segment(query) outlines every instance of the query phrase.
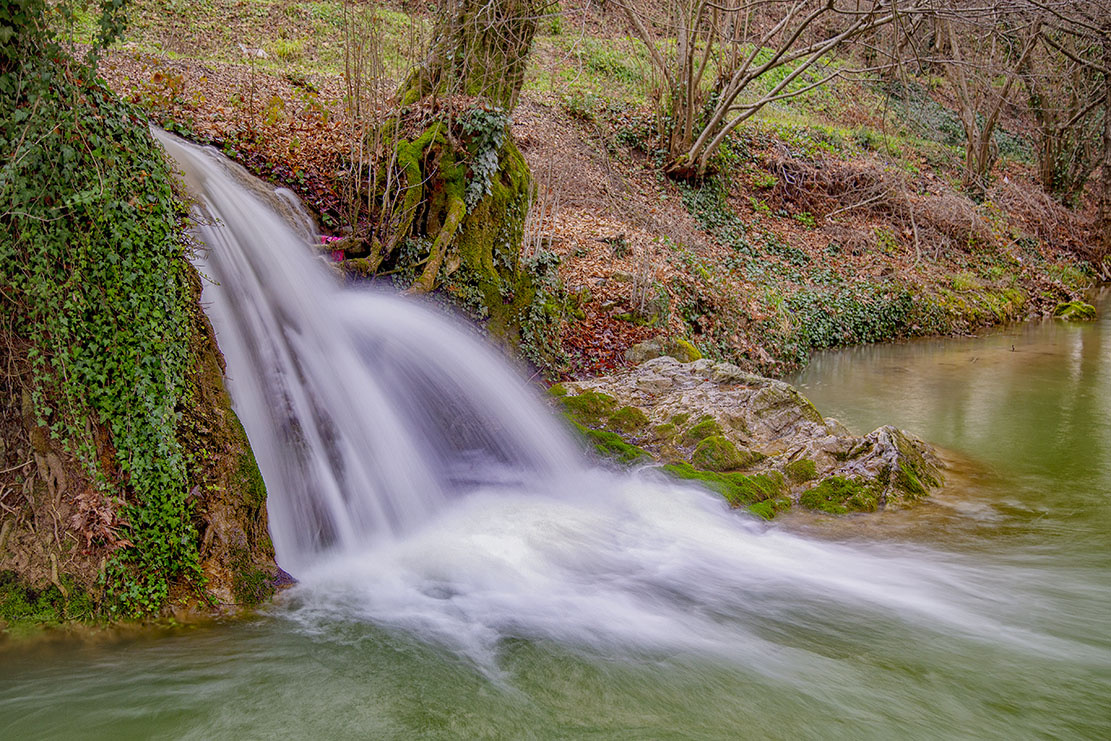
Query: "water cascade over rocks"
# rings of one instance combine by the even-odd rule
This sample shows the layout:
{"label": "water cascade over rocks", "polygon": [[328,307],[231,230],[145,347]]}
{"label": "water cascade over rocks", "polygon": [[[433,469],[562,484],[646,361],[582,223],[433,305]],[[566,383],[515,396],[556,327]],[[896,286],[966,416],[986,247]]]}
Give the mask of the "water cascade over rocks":
{"label": "water cascade over rocks", "polygon": [[[876,635],[900,645],[935,645],[973,662],[1000,649],[1054,661],[1066,658],[1100,670],[1110,665],[1106,650],[1056,634],[1062,618],[1053,601],[1034,597],[1046,590],[1085,592],[1069,575],[973,558],[890,540],[844,542],[810,539],[735,512],[719,496],[669,480],[657,471],[614,473],[590,468],[553,416],[506,364],[466,327],[409,300],[343,285],[309,247],[316,237],[291,195],[272,192],[211,151],[159,134],[197,200],[202,271],[213,280],[203,296],[227,361],[228,386],[269,489],[268,509],[279,563],[300,580],[281,613],[311,634],[347,636],[346,626],[369,622],[450,646],[496,672],[498,651],[506,638],[524,638],[625,656],[691,651],[742,664],[815,698],[858,683],[857,669],[838,658],[876,651]],[[822,636],[828,651],[789,636]]]}
{"label": "water cascade over rocks", "polygon": [[199,212],[197,231],[205,245],[197,266],[212,282],[203,295],[228,364],[229,390],[247,430],[270,493],[268,501],[275,544],[283,563],[296,570],[324,551],[345,551],[406,532],[438,512],[450,497],[480,486],[550,487],[580,466],[567,436],[504,361],[468,330],[418,303],[375,291],[346,289],[308,245],[315,239],[310,222],[291,192],[274,192],[214,152],[159,133],[160,140],[182,170]]}

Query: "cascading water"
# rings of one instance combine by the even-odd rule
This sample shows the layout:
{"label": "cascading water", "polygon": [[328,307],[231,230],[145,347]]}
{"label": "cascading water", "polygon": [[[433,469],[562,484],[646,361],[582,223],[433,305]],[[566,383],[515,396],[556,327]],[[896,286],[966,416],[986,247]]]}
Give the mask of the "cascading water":
{"label": "cascading water", "polygon": [[298,569],[325,550],[346,551],[399,534],[431,518],[451,497],[480,485],[551,486],[580,468],[569,441],[501,359],[461,327],[412,301],[376,292],[343,288],[335,275],[310,251],[311,224],[291,193],[257,188],[252,177],[213,153],[159,133],[162,144],[180,165],[198,205],[198,234],[208,247],[198,258],[199,269],[217,283],[203,294],[228,362],[229,386],[270,489],[269,507],[275,544],[285,564]]}
{"label": "cascading water", "polygon": [[[414,302],[342,285],[308,247],[313,236],[290,196],[275,198],[213,152],[159,135],[198,199],[203,270],[216,281],[204,293],[228,366],[230,390],[268,484],[270,520],[280,561],[301,580],[284,613],[311,634],[327,634],[330,626],[368,621],[448,644],[490,667],[503,638],[524,637],[607,652],[678,650],[717,655],[786,682],[807,696],[828,698],[866,683],[878,703],[891,702],[881,666],[871,676],[841,658],[876,651],[879,658],[929,645],[969,672],[1004,652],[1050,677],[1065,660],[1091,678],[1111,666],[1107,643],[1079,640],[1106,605],[1106,593],[1086,587],[1083,575],[960,556],[898,542],[839,543],[807,539],[729,511],[719,498],[645,474],[618,475],[588,468],[548,413],[506,365],[467,329]],[[1073,594],[1076,618],[1061,613],[1052,594]]]}

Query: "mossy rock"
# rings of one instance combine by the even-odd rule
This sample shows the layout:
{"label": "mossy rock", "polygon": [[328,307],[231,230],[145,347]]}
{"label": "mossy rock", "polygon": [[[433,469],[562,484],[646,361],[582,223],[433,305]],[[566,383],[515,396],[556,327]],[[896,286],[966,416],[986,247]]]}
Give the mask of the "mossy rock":
{"label": "mossy rock", "polygon": [[874,484],[858,479],[851,479],[840,476],[832,476],[802,494],[798,502],[806,508],[833,514],[847,514],[851,512],[875,512],[879,506],[879,497]]}
{"label": "mossy rock", "polygon": [[684,440],[688,443],[697,443],[709,437],[722,435],[722,429],[718,422],[712,417],[708,415],[701,418],[698,423],[693,426],[684,433]]}
{"label": "mossy rock", "polygon": [[728,439],[720,435],[713,435],[702,440],[691,455],[691,464],[698,468],[718,472],[733,471],[747,468],[764,459],[762,454],[743,448],[739,448]]}
{"label": "mossy rock", "polygon": [[662,442],[671,442],[678,434],[678,428],[670,422],[666,422],[661,424],[655,425],[652,429],[652,436],[654,440]]}
{"label": "mossy rock", "polygon": [[40,589],[31,588],[14,571],[2,571],[0,575],[0,634],[19,636],[31,634],[44,628],[55,627],[71,621],[86,622],[93,620],[96,615],[96,607],[90,595],[69,578],[64,576],[60,579],[66,594],[57,586],[52,584]]}
{"label": "mossy rock", "polygon": [[[684,480],[697,481],[721,495],[734,507],[756,504],[770,499],[785,497],[786,488],[783,476],[777,472],[749,475],[738,473],[719,473],[698,469],[687,462],[662,467],[664,471],[676,478]],[[780,511],[773,507],[772,511]]]}
{"label": "mossy rock", "polygon": [[549,387],[548,392],[550,395],[556,398],[561,398],[565,396],[569,393],[565,385],[561,383],[556,383]]}
{"label": "mossy rock", "polygon": [[748,506],[748,510],[752,513],[766,520],[773,519],[777,514],[790,508],[793,505],[791,499],[785,496],[779,496],[762,501]]}
{"label": "mossy rock", "polygon": [[1068,321],[1088,321],[1097,319],[1097,311],[1093,305],[1080,301],[1071,301],[1058,304],[1053,311],[1053,317]]}
{"label": "mossy rock", "polygon": [[614,412],[617,406],[617,401],[612,397],[603,393],[588,390],[576,395],[563,396],[560,400],[568,414],[576,421],[586,425],[599,425],[610,415]]}
{"label": "mossy rock", "polygon": [[824,421],[822,415],[806,397],[788,384],[775,382],[762,386],[753,399],[753,405],[760,417],[769,417],[791,410],[804,420],[820,424]]}
{"label": "mossy rock", "polygon": [[816,465],[813,460],[803,458],[788,463],[784,468],[784,473],[790,481],[797,483],[801,483],[810,481],[817,477]]}
{"label": "mossy rock", "polygon": [[929,487],[937,487],[941,485],[940,475],[936,468],[928,462],[923,455],[906,436],[900,433],[892,436],[898,448],[899,454],[898,465],[886,473],[888,480],[893,483],[906,500],[913,501],[927,495]]}
{"label": "mossy rock", "polygon": [[643,411],[638,408],[630,406],[624,406],[613,413],[609,418],[607,426],[615,430],[626,433],[634,433],[647,427],[649,423],[649,419]]}
{"label": "mossy rock", "polygon": [[840,461],[847,461],[859,458],[871,452],[875,446],[875,442],[865,439],[847,451],[834,453],[834,458]]}
{"label": "mossy rock", "polygon": [[652,457],[648,452],[634,445],[627,443],[620,435],[606,430],[594,430],[568,418],[574,428],[586,442],[591,445],[600,456],[625,464],[630,464],[648,460]]}
{"label": "mossy rock", "polygon": [[[637,344],[628,349],[625,354],[626,360],[636,365],[658,357],[667,356],[675,359],[682,363],[690,363],[701,359],[702,355],[698,348],[685,339],[674,337],[657,337]],[[632,315],[619,315],[614,318],[637,323],[636,317]],[[651,321],[656,321],[654,316]]]}

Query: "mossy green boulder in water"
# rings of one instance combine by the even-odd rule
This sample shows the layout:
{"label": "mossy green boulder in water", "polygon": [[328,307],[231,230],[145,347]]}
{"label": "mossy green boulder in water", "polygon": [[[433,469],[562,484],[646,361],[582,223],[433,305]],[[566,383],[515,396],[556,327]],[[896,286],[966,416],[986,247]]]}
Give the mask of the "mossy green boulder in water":
{"label": "mossy green boulder in water", "polygon": [[761,454],[739,447],[723,436],[713,435],[702,440],[696,448],[691,457],[691,464],[698,468],[719,472],[740,470],[751,466],[764,458]]}
{"label": "mossy green boulder in water", "polygon": [[585,425],[598,425],[615,410],[617,403],[614,397],[595,391],[588,390],[579,394],[561,396],[560,400],[568,414],[576,421]]}
{"label": "mossy green boulder in water", "polygon": [[[748,475],[739,473],[720,473],[698,469],[687,463],[663,466],[664,471],[677,478],[684,480],[697,481],[721,495],[734,507],[756,504],[774,498],[785,498],[787,493],[783,476],[777,472]],[[780,508],[789,507],[789,501],[785,504],[781,504]]]}
{"label": "mossy green boulder in water", "polygon": [[833,514],[846,514],[852,512],[875,512],[879,504],[875,486],[868,482],[858,479],[851,479],[840,476],[831,476],[802,494],[798,502],[806,508]]}
{"label": "mossy green boulder in water", "polygon": [[1069,321],[1085,321],[1094,320],[1098,317],[1095,307],[1090,304],[1080,301],[1062,302],[1056,306],[1052,314],[1056,318]]}

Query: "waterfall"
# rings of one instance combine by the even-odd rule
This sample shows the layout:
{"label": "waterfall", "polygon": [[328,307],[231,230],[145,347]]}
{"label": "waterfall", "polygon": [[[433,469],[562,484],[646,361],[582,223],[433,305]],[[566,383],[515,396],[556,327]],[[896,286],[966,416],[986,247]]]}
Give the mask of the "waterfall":
{"label": "waterfall", "polygon": [[394,537],[431,518],[449,498],[482,486],[548,487],[581,468],[571,441],[515,371],[468,327],[419,302],[344,283],[310,245],[315,238],[310,221],[291,192],[270,192],[244,170],[213,151],[158,132],[159,140],[180,167],[195,201],[196,232],[203,244],[194,261],[207,280],[203,298],[227,362],[228,386],[269,488],[268,506],[274,543],[283,563],[295,568],[311,562],[321,552],[350,550],[372,540]]}
{"label": "waterfall", "polygon": [[1108,650],[1051,633],[1062,617],[1046,594],[1063,589],[1082,594],[1086,586],[1066,574],[967,557],[895,540],[840,542],[805,537],[730,510],[721,498],[646,471],[620,474],[587,467],[564,430],[506,360],[485,345],[472,328],[416,301],[344,284],[319,256],[311,223],[291,194],[266,187],[214,152],[158,133],[195,197],[196,232],[204,245],[194,259],[209,281],[202,297],[226,359],[228,386],[268,486],[268,511],[279,562],[301,580],[283,613],[313,635],[368,621],[444,643],[490,667],[504,638],[522,636],[622,653],[628,648],[708,653],[813,688],[853,683],[852,669],[825,655],[790,645],[789,635],[821,635],[864,652],[875,628],[901,642],[910,635],[971,654],[998,649],[1109,666]]}

